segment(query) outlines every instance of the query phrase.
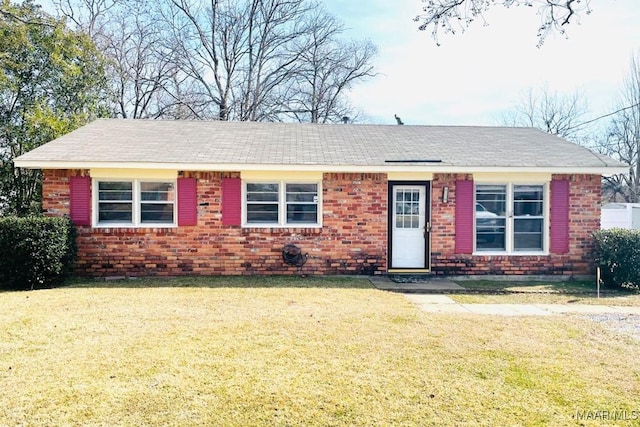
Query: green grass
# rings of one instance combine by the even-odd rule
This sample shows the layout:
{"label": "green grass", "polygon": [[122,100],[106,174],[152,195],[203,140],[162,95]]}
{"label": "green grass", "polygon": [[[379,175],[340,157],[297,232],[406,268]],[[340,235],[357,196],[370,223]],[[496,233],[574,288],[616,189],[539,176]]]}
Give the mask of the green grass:
{"label": "green grass", "polygon": [[186,279],[101,282],[75,280],[69,287],[41,291],[0,293],[0,425],[110,425],[119,426],[164,425],[197,426],[297,425],[340,426],[367,425],[603,425],[601,420],[581,421],[574,419],[578,410],[638,410],[640,406],[640,369],[637,364],[640,343],[582,318],[559,316],[514,318],[458,314],[452,315],[423,313],[402,295],[375,290],[366,280],[351,278],[240,278]]}

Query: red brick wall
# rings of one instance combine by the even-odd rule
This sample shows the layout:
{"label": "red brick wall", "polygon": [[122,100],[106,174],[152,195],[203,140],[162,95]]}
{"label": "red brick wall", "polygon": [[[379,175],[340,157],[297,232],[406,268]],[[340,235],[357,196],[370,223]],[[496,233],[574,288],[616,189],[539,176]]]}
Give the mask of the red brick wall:
{"label": "red brick wall", "polygon": [[[76,270],[78,274],[97,276],[186,275],[301,274],[379,274],[386,271],[387,183],[385,174],[325,174],[323,181],[323,228],[245,228],[221,225],[221,177],[238,177],[239,173],[185,172],[180,176],[197,178],[198,205],[198,225],[193,227],[164,228],[117,228],[95,229],[79,226],[78,235],[79,257]],[[68,174],[82,174],[78,171],[45,171],[43,205],[48,214],[61,215],[69,213]],[[282,248],[289,243],[297,245],[308,258],[306,264],[300,268],[284,264],[282,257]]]}
{"label": "red brick wall", "polygon": [[[432,217],[432,271],[437,274],[447,275],[486,274],[543,275],[557,275],[592,274],[591,251],[593,247],[592,233],[600,228],[600,205],[601,183],[600,176],[592,175],[553,175],[553,180],[566,179],[570,180],[570,199],[569,254],[551,254],[543,256],[479,256],[455,254],[454,248],[455,234],[454,212],[455,208],[455,179],[471,179],[471,175],[458,175],[436,174],[432,183],[433,188]],[[445,204],[441,201],[442,187],[449,186],[449,203]]]}
{"label": "red brick wall", "polygon": [[69,176],[89,176],[89,170],[43,170],[43,210],[46,215],[53,216],[60,216],[69,215],[70,204],[69,193]]}
{"label": "red brick wall", "polygon": [[[240,173],[186,172],[180,175],[198,179],[198,225],[193,227],[161,228],[94,229],[81,226],[78,231],[79,258],[77,264],[77,274],[96,276],[140,275],[295,274],[377,274],[386,273],[387,241],[387,174],[333,173],[323,174],[323,228],[245,228],[221,225],[221,178],[237,177]],[[600,177],[588,175],[554,175],[553,179],[570,179],[570,250],[568,254],[539,256],[476,256],[455,254],[455,179],[471,179],[470,175],[436,174],[432,182],[431,224],[432,271],[437,274],[589,274],[591,269],[592,232],[599,228]],[[68,176],[89,174],[81,170],[66,171],[44,170],[43,207],[48,215],[64,215],[69,213],[69,195]],[[281,249],[288,243],[296,244],[308,257],[306,264],[300,268],[284,264]],[[449,187],[449,203],[441,201],[444,186]]]}

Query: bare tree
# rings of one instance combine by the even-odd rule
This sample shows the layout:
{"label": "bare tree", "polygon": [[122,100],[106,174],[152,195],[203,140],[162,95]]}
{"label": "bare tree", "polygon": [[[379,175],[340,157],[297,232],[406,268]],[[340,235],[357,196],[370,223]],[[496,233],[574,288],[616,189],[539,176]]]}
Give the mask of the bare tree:
{"label": "bare tree", "polygon": [[591,13],[590,0],[422,0],[427,5],[423,6],[423,13],[415,17],[413,21],[420,22],[419,29],[424,31],[432,27],[431,34],[438,45],[438,31],[442,30],[446,33],[454,33],[459,30],[463,31],[477,19],[487,24],[483,14],[494,6],[501,5],[507,8],[515,6],[532,7],[540,17],[540,24],[537,33],[540,46],[551,32],[565,33],[566,26],[572,22],[578,21],[582,15]]}
{"label": "bare tree", "polygon": [[53,0],[52,2],[59,15],[64,17],[73,23],[77,29],[81,29],[92,38],[97,35],[105,31],[104,25],[108,22],[107,17],[110,12],[127,0]]}
{"label": "bare tree", "polygon": [[640,51],[631,56],[630,71],[624,82],[620,100],[620,107],[614,116],[609,126],[606,139],[600,146],[600,151],[629,165],[629,174],[622,174],[609,177],[605,177],[604,189],[609,200],[618,200],[635,203],[640,202],[640,77]]}
{"label": "bare tree", "polygon": [[158,118],[175,115],[174,105],[183,101],[175,97],[176,91],[174,85],[181,80],[175,64],[171,47],[165,43],[166,29],[162,26],[163,20],[158,19],[158,11],[145,2],[122,0],[54,0],[57,10],[79,29],[89,34],[108,60],[107,70],[110,81],[113,108],[113,115],[125,118]]}
{"label": "bare tree", "polygon": [[[293,42],[308,32],[304,17],[314,6],[306,1],[296,0],[250,0],[242,2],[227,0],[212,0],[205,8],[201,2],[189,0],[172,0],[169,16],[181,68],[200,87],[199,96],[217,108],[217,118],[221,120],[264,120],[272,115],[272,109],[278,105],[278,100],[273,98],[281,85],[285,83],[299,65],[300,51],[293,49]],[[212,109],[203,111],[203,118],[211,118]]]}
{"label": "bare tree", "polygon": [[588,110],[588,106],[582,94],[577,91],[568,95],[562,95],[555,91],[551,91],[546,84],[538,90],[529,89],[515,106],[513,111],[504,116],[501,121],[504,126],[514,126],[535,127],[545,132],[559,136],[571,141],[580,143],[584,141],[585,134],[581,125],[584,121],[584,117]]}
{"label": "bare tree", "polygon": [[113,100],[113,116],[129,118],[178,118],[232,120],[281,120],[332,121],[352,110],[345,98],[346,91],[358,82],[373,75],[371,62],[376,48],[369,42],[348,42],[339,40],[344,28],[314,0],[164,0],[157,2],[147,2],[136,0],[53,0],[59,12],[73,25],[89,34],[109,59],[109,74]]}
{"label": "bare tree", "polygon": [[295,41],[305,38],[307,34],[313,31],[312,22],[305,18],[314,12],[319,6],[308,1],[274,0],[251,0],[248,9],[248,16],[246,56],[241,67],[240,120],[264,120],[272,116],[281,100],[277,95],[282,92],[278,89],[287,83],[303,65],[304,48],[300,49]]}
{"label": "bare tree", "polygon": [[378,51],[370,41],[341,41],[340,36],[344,30],[344,25],[321,9],[317,9],[309,18],[308,32],[296,44],[296,49],[301,52],[299,60],[300,65],[295,71],[291,84],[287,89],[288,94],[282,97],[282,110],[278,112],[278,119],[289,117],[302,122],[322,123],[342,121],[344,117],[354,118],[358,114],[351,106],[346,98],[346,92],[354,85],[375,75],[372,61]]}
{"label": "bare tree", "polygon": [[230,0],[212,0],[206,8],[204,2],[185,0],[171,0],[167,10],[162,11],[171,31],[171,42],[176,55],[176,64],[193,86],[195,99],[199,102],[200,108],[192,110],[196,118],[228,120],[232,93],[234,71],[238,64],[239,51],[237,47],[241,45],[242,21],[243,17]]}
{"label": "bare tree", "polygon": [[176,97],[175,84],[179,83],[179,76],[172,49],[165,44],[163,29],[159,25],[155,16],[149,10],[141,10],[136,7],[118,10],[117,15],[113,18],[103,40],[105,52],[111,60],[112,85],[117,99],[117,115],[124,118],[164,118],[175,104],[183,101]]}

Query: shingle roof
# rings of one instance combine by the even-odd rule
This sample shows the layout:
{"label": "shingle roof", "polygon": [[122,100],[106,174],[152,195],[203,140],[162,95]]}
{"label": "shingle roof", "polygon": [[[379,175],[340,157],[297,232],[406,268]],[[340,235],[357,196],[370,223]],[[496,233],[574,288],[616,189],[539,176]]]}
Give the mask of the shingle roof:
{"label": "shingle roof", "polygon": [[237,168],[243,165],[255,169],[268,165],[286,167],[316,167],[328,170],[335,169],[373,170],[408,169],[417,167],[448,171],[499,168],[554,169],[565,168],[574,172],[612,173],[621,171],[623,164],[557,137],[532,128],[493,127],[365,125],[202,121],[163,121],[99,119],[15,159],[17,165],[23,167],[54,168],[114,166],[127,167],[143,164],[147,167],[221,170],[233,165]]}

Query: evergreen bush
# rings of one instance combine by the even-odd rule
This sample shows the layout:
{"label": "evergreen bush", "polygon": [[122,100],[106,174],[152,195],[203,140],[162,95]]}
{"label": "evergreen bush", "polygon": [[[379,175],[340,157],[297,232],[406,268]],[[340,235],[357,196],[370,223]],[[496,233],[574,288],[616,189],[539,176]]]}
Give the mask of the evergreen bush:
{"label": "evergreen bush", "polygon": [[69,218],[36,216],[26,217],[11,217],[0,218],[0,289],[13,290],[24,290],[50,287],[61,284],[70,274],[76,255],[75,228]]}
{"label": "evergreen bush", "polygon": [[594,234],[596,255],[596,265],[600,267],[601,279],[604,285],[611,288],[640,289],[640,231],[623,229],[609,229],[599,231]]}

